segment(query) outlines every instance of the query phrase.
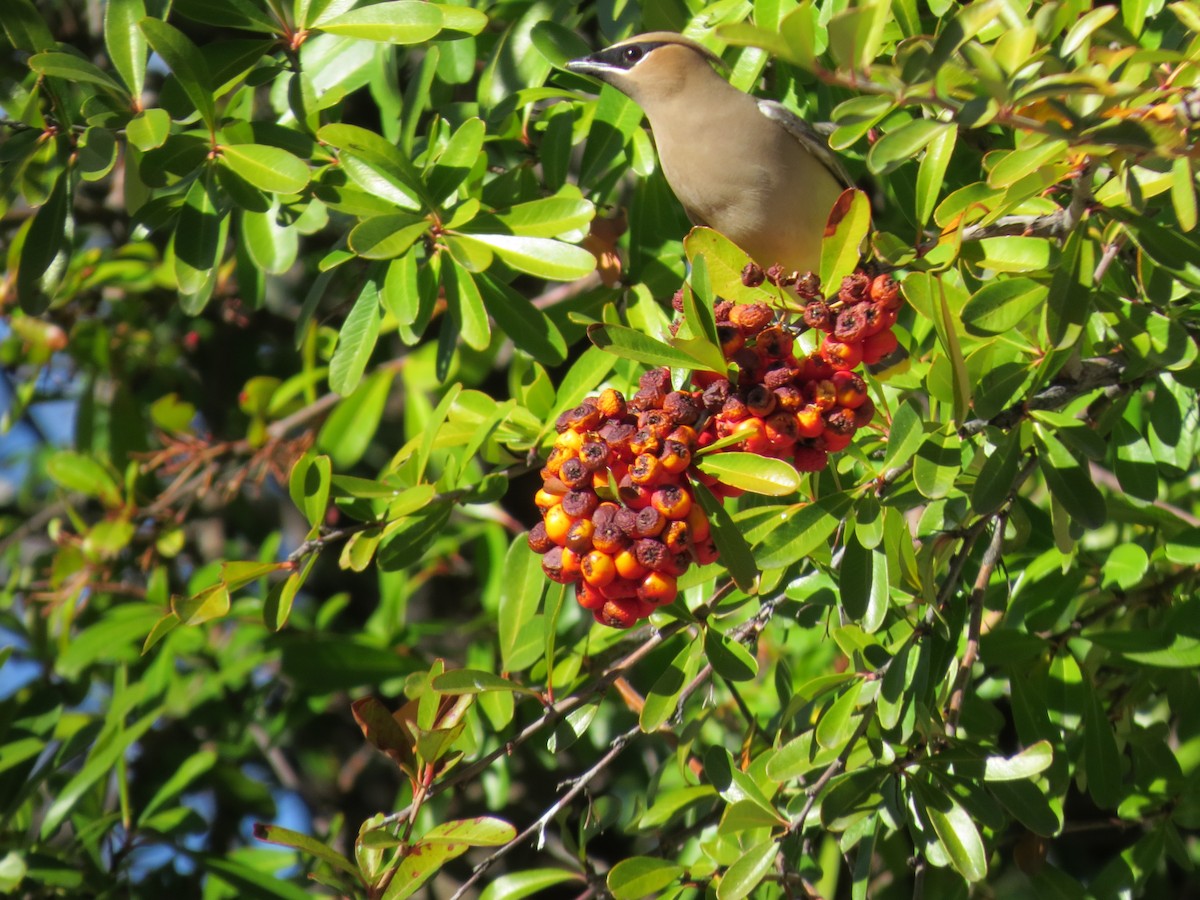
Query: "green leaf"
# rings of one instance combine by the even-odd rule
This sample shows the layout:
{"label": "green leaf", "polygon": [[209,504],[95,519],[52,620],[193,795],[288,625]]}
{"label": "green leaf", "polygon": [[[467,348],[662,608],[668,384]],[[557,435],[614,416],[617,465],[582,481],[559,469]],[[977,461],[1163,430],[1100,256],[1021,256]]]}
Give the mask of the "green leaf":
{"label": "green leaf", "polygon": [[558,196],[547,197],[516,204],[496,216],[513,234],[522,236],[550,238],[582,230],[595,216],[595,206],[581,197],[565,195],[565,191]]}
{"label": "green leaf", "polygon": [[1053,761],[1053,749],[1049,742],[1042,740],[1011,757],[989,757],[985,762],[984,779],[989,782],[1012,781],[1032,778],[1049,768]]}
{"label": "green leaf", "polygon": [[[174,231],[175,275],[180,291],[189,295],[199,295],[206,301],[215,280],[215,269],[223,255],[229,215],[221,212],[218,207],[218,191],[212,169],[206,168],[189,188]],[[191,309],[191,314],[197,314],[199,309]]]}
{"label": "green leaf", "polygon": [[480,900],[521,900],[546,889],[568,881],[578,881],[582,879],[578,873],[564,869],[541,868],[509,873],[492,879],[480,895]]}
{"label": "green leaf", "polygon": [[1078,458],[1044,425],[1035,422],[1034,438],[1038,453],[1040,468],[1051,493],[1071,516],[1085,528],[1092,529],[1101,527],[1107,519],[1107,507],[1103,496],[1093,482],[1086,464]]}
{"label": "green leaf", "polygon": [[299,458],[293,466],[289,479],[289,491],[291,498],[297,507],[304,515],[310,527],[315,527],[324,521],[328,505],[331,476],[331,464],[328,456],[315,455],[310,452]]}
{"label": "green leaf", "polygon": [[40,834],[43,841],[48,840],[57,833],[60,826],[86,792],[102,779],[110,777],[118,763],[132,746],[159,721],[164,712],[161,707],[153,710],[131,725],[118,724],[115,732],[107,740],[94,744],[85,763],[65,784],[57,789],[41,823]]}
{"label": "green leaf", "polygon": [[126,136],[132,145],[143,151],[147,151],[163,146],[170,132],[171,118],[165,110],[158,108],[152,108],[143,111],[130,120],[126,128]]}
{"label": "green leaf", "polygon": [[441,823],[422,836],[419,842],[428,844],[439,843],[459,844],[463,843],[469,846],[498,846],[508,843],[517,837],[517,831],[510,823],[495,817],[480,816],[475,818],[455,820]]}
{"label": "green leaf", "polygon": [[258,840],[294,848],[302,853],[324,862],[352,876],[358,876],[358,868],[347,858],[312,836],[275,825],[255,823],[253,830],[254,837]]}
{"label": "green leaf", "polygon": [[683,351],[627,326],[606,324],[591,324],[587,331],[588,337],[596,347],[619,357],[658,366],[690,369],[698,362],[690,355]]}
{"label": "green leaf", "polygon": [[300,158],[281,148],[262,144],[245,143],[222,144],[219,159],[230,169],[258,189],[270,193],[294,194],[301,192],[309,182],[310,174],[307,164]]}
{"label": "green leaf", "polygon": [[35,214],[24,236],[17,265],[16,284],[18,299],[22,310],[29,315],[40,315],[49,307],[67,265],[73,229],[73,219],[70,212],[72,197],[69,169],[64,168],[58,175],[45,201]]}
{"label": "green leaf", "polygon": [[855,534],[847,540],[839,570],[839,582],[842,606],[849,621],[858,622],[867,634],[875,632],[883,623],[889,604],[888,564],[886,552],[864,548]]}
{"label": "green leaf", "polygon": [[502,583],[498,612],[499,645],[502,671],[514,671],[513,656],[519,645],[520,634],[525,625],[532,620],[540,605],[546,582],[540,566],[540,559],[528,546],[526,536],[522,535],[515,538],[509,548],[504,563],[505,578]]}
{"label": "green leaf", "polygon": [[1081,683],[1085,698],[1083,722],[1084,740],[1083,760],[1087,778],[1087,790],[1094,802],[1103,809],[1116,809],[1125,795],[1123,788],[1124,775],[1113,729],[1094,685],[1086,677]]}
{"label": "green leaf", "polygon": [[887,439],[887,445],[885,455],[880,467],[882,473],[899,463],[908,462],[921,444],[924,435],[921,416],[912,402],[907,400],[899,406],[893,416]]}
{"label": "green leaf", "polygon": [[451,265],[444,267],[442,272],[449,312],[466,344],[476,350],[486,349],[491,339],[491,330],[482,294],[471,273],[456,262],[451,260]]}
{"label": "green leaf", "polygon": [[715,673],[729,681],[749,681],[758,675],[758,665],[756,660],[740,642],[721,633],[710,624],[704,631],[703,645],[705,654]]}
{"label": "green leaf", "polygon": [[1191,160],[1182,156],[1175,159],[1172,169],[1171,197],[1177,219],[1183,231],[1193,231],[1197,223],[1197,205],[1195,181]]}
{"label": "green leaf", "polygon": [[360,459],[374,437],[383,413],[395,372],[392,367],[384,367],[368,376],[354,391],[337,405],[318,433],[317,447],[328,453],[335,467],[341,470],[351,467]]}
{"label": "green leaf", "polygon": [[870,202],[865,192],[857,189],[848,189],[839,198],[830,214],[829,221],[821,246],[820,277],[822,285],[831,290],[839,286],[843,277],[852,273],[859,263],[863,243],[869,233],[871,220]]}
{"label": "green leaf", "polygon": [[391,259],[407,253],[414,243],[429,231],[430,223],[425,217],[411,213],[393,213],[369,217],[361,221],[351,231],[348,237],[348,246],[359,256],[372,260]]}
{"label": "green leaf", "polygon": [[609,870],[606,879],[607,887],[616,900],[633,900],[658,894],[664,889],[676,881],[687,870],[676,862],[660,858],[635,856],[621,860]]}
{"label": "green leaf", "polygon": [[295,263],[299,248],[299,234],[296,227],[282,224],[279,217],[280,208],[277,199],[266,212],[243,211],[242,216],[242,235],[247,253],[254,265],[266,273],[279,275],[288,271]]}
{"label": "green leaf", "polygon": [[482,245],[493,251],[501,260],[514,269],[550,280],[569,281],[584,277],[595,269],[596,261],[594,256],[584,248],[552,239],[498,234],[457,234],[459,239],[470,244]]}
{"label": "green leaf", "polygon": [[207,63],[198,49],[189,38],[176,28],[161,20],[153,18],[143,18],[138,25],[154,50],[166,63],[210,130],[216,130],[216,115],[213,95],[214,87]]}
{"label": "green leaf", "polygon": [[679,651],[675,657],[659,675],[646,695],[644,704],[639,716],[639,726],[644,733],[651,733],[664,726],[674,713],[681,693],[698,671],[703,645],[700,640],[691,640]]}
{"label": "green leaf", "polygon": [[363,287],[339,333],[337,346],[329,366],[329,382],[331,390],[345,397],[353,393],[358,387],[377,342],[382,322],[377,281],[371,278]]}
{"label": "green leaf", "polygon": [[560,365],[567,359],[567,346],[562,334],[552,320],[536,308],[528,297],[509,286],[485,274],[479,276],[477,280],[487,312],[495,321],[500,331],[512,341],[515,347],[527,353],[539,362],[548,367]]}
{"label": "green leaf", "polygon": [[137,23],[146,16],[144,0],[110,0],[105,4],[104,21],[104,35],[109,58],[134,98],[140,99],[144,85],[148,46],[145,38]]}
{"label": "green leaf", "polygon": [[778,841],[768,840],[746,850],[728,868],[718,884],[716,892],[717,900],[741,900],[749,895],[759,884],[773,866],[779,850]]}
{"label": "green leaf", "polygon": [[46,461],[46,473],[53,481],[66,490],[81,493],[98,498],[106,507],[115,508],[122,504],[122,495],[119,485],[102,464],[89,456],[69,450],[59,450]]}
{"label": "green leaf", "polygon": [[961,441],[950,425],[926,436],[920,447],[914,460],[913,470],[914,482],[923,496],[934,500],[946,497],[952,490],[961,465]]}
{"label": "green leaf", "polygon": [[128,102],[130,97],[124,86],[89,61],[71,53],[52,51],[36,54],[28,59],[28,65],[34,71],[44,76],[62,78],[71,82],[94,84]]}
{"label": "green leaf", "polygon": [[442,694],[475,694],[492,691],[505,691],[533,696],[537,696],[537,692],[501,676],[486,671],[467,669],[454,669],[437,676],[431,683],[432,689]]}
{"label": "green leaf", "polygon": [[772,519],[759,535],[756,530],[748,536],[755,544],[755,557],[764,569],[787,567],[810,555],[824,544],[842,522],[842,518],[852,505],[851,497],[844,492],[819,498],[812,503],[790,506],[776,518]]}
{"label": "green leaf", "polygon": [[784,496],[795,492],[800,487],[800,476],[793,466],[782,460],[765,457],[755,453],[732,451],[720,451],[703,456],[696,465],[700,470],[727,485],[760,494],[771,496]]}
{"label": "green leaf", "polygon": [[858,698],[862,691],[864,683],[861,679],[855,679],[847,687],[826,709],[817,722],[815,736],[818,744],[826,749],[839,750],[845,746],[858,724],[861,715],[857,715]]}
{"label": "green leaf", "polygon": [[998,510],[1011,494],[1024,455],[1021,451],[1021,429],[1014,429],[1000,437],[998,443],[980,469],[971,493],[971,506],[978,515],[988,515]]}
{"label": "green leaf", "polygon": [[1042,273],[1055,270],[1059,261],[1059,253],[1054,244],[1046,238],[1018,236],[1001,236],[987,238],[964,245],[964,255],[970,250],[970,258],[978,267],[998,272],[1031,272]]}
{"label": "green leaf", "polygon": [[209,587],[190,597],[172,596],[172,611],[183,625],[198,625],[227,615],[231,607],[229,590],[223,582]]}
{"label": "green leaf", "polygon": [[939,130],[929,141],[918,168],[915,203],[915,212],[918,225],[925,227],[938,203],[944,184],[946,172],[955,147],[958,132],[955,126],[951,125]]}
{"label": "green leaf", "polygon": [[429,194],[436,201],[441,202],[460,186],[476,163],[482,151],[486,130],[483,120],[469,117],[456,131],[440,154],[427,179]]}
{"label": "green leaf", "polygon": [[755,557],[740,530],[725,508],[704,485],[697,483],[693,485],[694,497],[699,501],[712,525],[712,536],[719,552],[722,564],[726,566],[739,589],[747,593],[753,592],[759,572]]}
{"label": "green leaf", "polygon": [[885,134],[874,143],[867,155],[867,164],[870,171],[878,175],[884,175],[912,161],[930,142],[942,137],[947,130],[954,131],[955,125],[928,119],[918,119],[909,122]]}
{"label": "green leaf", "polygon": [[1027,315],[1045,303],[1049,290],[1047,286],[1023,277],[1016,277],[989,281],[971,297],[962,312],[963,325],[968,333],[979,336],[986,336],[1003,334],[1016,328]]}
{"label": "green leaf", "polygon": [[356,39],[404,45],[424,43],[437,35],[442,29],[444,20],[441,10],[436,4],[423,2],[419,0],[393,0],[351,10],[328,20],[321,21],[317,28],[328,33]]}
{"label": "green leaf", "polygon": [[927,816],[953,867],[970,882],[983,881],[987,875],[987,854],[978,830],[969,815],[950,792],[939,792],[934,796],[934,789],[926,786],[919,779],[914,783],[926,788],[919,792]]}

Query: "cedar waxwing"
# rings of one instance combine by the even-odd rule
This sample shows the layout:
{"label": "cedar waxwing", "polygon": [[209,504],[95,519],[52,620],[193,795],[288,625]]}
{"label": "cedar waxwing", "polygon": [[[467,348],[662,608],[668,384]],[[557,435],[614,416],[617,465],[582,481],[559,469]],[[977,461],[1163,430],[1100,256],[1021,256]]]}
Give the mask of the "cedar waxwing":
{"label": "cedar waxwing", "polygon": [[779,262],[786,270],[815,271],[819,268],[821,240],[831,208],[850,180],[828,147],[811,126],[779,103],[754,98],[732,86],[712,67],[722,61],[703,46],[674,32],[653,32],[631,38],[565,66],[569,71],[590,75],[625,93],[644,110],[654,137],[663,173],[692,222],[714,228],[736,243],[764,268]]}

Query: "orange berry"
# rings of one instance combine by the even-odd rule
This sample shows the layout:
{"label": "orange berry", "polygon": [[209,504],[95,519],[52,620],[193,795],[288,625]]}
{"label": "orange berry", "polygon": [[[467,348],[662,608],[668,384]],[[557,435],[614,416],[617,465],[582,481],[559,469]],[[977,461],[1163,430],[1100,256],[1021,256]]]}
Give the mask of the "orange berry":
{"label": "orange berry", "polygon": [[871,336],[864,340],[862,354],[864,363],[871,365],[875,364],[894,351],[898,345],[898,341],[894,333],[889,330],[883,330]]}
{"label": "orange berry", "polygon": [[543,514],[550,509],[559,505],[562,500],[562,494],[550,492],[543,487],[536,492],[535,497],[535,504]]}
{"label": "orange berry", "polygon": [[597,407],[603,416],[610,418],[619,418],[626,414],[626,402],[624,396],[617,390],[609,388],[601,393],[597,399]]}
{"label": "orange berry", "polygon": [[638,588],[638,598],[655,606],[661,606],[671,603],[677,595],[676,579],[673,575],[656,572],[651,572],[644,577]]}
{"label": "orange berry", "polygon": [[651,498],[651,506],[668,519],[677,520],[686,518],[692,508],[693,502],[690,492],[683,486],[675,484],[669,484],[663,486],[654,492]]}
{"label": "orange berry", "polygon": [[844,434],[837,433],[827,429],[819,440],[823,447],[828,452],[837,452],[844,449],[851,443],[853,435],[848,433]]}
{"label": "orange berry", "polygon": [[766,450],[769,445],[762,418],[755,416],[739,421],[734,427],[731,434],[739,437],[741,450],[752,453],[761,453]]}
{"label": "orange berry", "polygon": [[681,442],[668,438],[665,442],[660,456],[660,460],[665,471],[670,474],[677,475],[686,470],[691,463],[692,455],[688,447]]}
{"label": "orange berry", "polygon": [[795,414],[797,425],[797,438],[814,438],[820,435],[824,430],[824,422],[821,408],[813,403],[809,403]]}
{"label": "orange berry", "polygon": [[668,474],[661,460],[649,453],[642,453],[634,461],[629,471],[629,476],[633,484],[649,488],[660,484]]}
{"label": "orange berry", "polygon": [[543,520],[547,535],[551,541],[560,546],[565,545],[567,534],[574,521],[566,512],[560,504],[547,510]]}
{"label": "orange berry", "polygon": [[859,365],[863,359],[862,342],[845,343],[826,337],[823,341],[821,347],[821,356],[836,370],[850,370]]}
{"label": "orange berry", "polygon": [[598,591],[607,599],[627,599],[636,597],[637,588],[639,581],[635,580],[626,579],[618,577],[606,585],[600,587]]}
{"label": "orange berry", "polygon": [[845,408],[854,409],[860,406],[868,400],[867,386],[865,381],[859,374],[849,371],[837,371],[831,379],[834,385],[838,404]]}
{"label": "orange berry", "polygon": [[626,547],[615,556],[614,563],[618,574],[621,579],[633,580],[642,578],[648,572],[638,561],[636,555],[632,549]]}
{"label": "orange berry", "polygon": [[581,431],[567,430],[558,436],[555,442],[555,447],[569,450],[573,454],[577,454],[584,442],[584,437]]}
{"label": "orange berry", "polygon": [[694,543],[700,543],[706,540],[710,536],[711,527],[704,510],[699,504],[693,504],[686,519]]}
{"label": "orange berry", "polygon": [[612,555],[618,553],[630,544],[630,540],[613,521],[606,524],[598,526],[593,534],[592,541],[593,549]]}
{"label": "orange berry", "polygon": [[780,449],[787,448],[793,445],[798,435],[798,428],[796,416],[791,413],[781,411],[774,414],[764,420],[764,428],[767,439],[772,448]]}
{"label": "orange berry", "polygon": [[580,606],[588,610],[596,610],[603,606],[607,599],[595,588],[587,584],[587,582],[581,580],[576,583],[576,599]]}
{"label": "orange berry", "polygon": [[701,565],[709,564],[716,561],[719,557],[719,553],[713,540],[709,537],[701,541],[697,541],[693,548],[693,554],[697,562]]}
{"label": "orange berry", "polygon": [[581,570],[584,579],[590,584],[597,587],[601,587],[613,581],[618,576],[612,555],[597,550],[592,550],[582,557]]}
{"label": "orange berry", "polygon": [[580,574],[579,561],[579,556],[568,549],[555,546],[542,557],[542,569],[549,579],[561,584],[568,584],[577,580]]}
{"label": "orange berry", "polygon": [[650,505],[652,491],[646,487],[634,483],[630,475],[626,475],[620,482],[618,491],[622,502],[630,509],[638,511]]}
{"label": "orange berry", "polygon": [[690,540],[689,531],[686,521],[672,521],[668,526],[662,538],[669,551],[677,556],[688,551]]}
{"label": "orange berry", "polygon": [[592,539],[595,529],[594,523],[589,519],[579,519],[572,524],[565,537],[565,544],[569,549],[578,554],[587,554],[592,548]]}
{"label": "orange berry", "polygon": [[639,620],[641,610],[635,598],[607,600],[601,608],[594,610],[593,614],[596,621],[609,627],[622,629],[630,627]]}

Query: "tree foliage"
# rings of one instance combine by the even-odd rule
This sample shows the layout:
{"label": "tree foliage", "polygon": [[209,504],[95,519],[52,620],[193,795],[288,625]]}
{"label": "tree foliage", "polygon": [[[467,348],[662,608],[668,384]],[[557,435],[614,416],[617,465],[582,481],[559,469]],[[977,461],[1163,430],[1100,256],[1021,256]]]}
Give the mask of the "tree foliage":
{"label": "tree foliage", "polygon": [[[5,416],[0,686],[0,888],[27,896],[484,896],[744,897],[1181,896],[1195,891],[1200,821],[1200,507],[1196,172],[1200,101],[1198,2],[803,2],[611,4],[300,0],[5,0],[0,74]],[[782,497],[751,493],[708,509],[729,563],[692,568],[677,600],[629,633],[601,627],[543,574],[524,537],[556,417],[605,385],[630,391],[648,363],[672,366],[678,379],[722,359],[710,337],[673,338],[669,297],[688,279],[690,297],[789,300],[741,282],[742,254],[710,231],[688,232],[633,103],[560,68],[597,45],[659,27],[687,32],[724,54],[732,82],[834,126],[829,143],[884,196],[869,228],[862,203],[825,242],[822,277],[833,289],[862,252],[902,282],[901,365],[869,380],[877,417],[831,465]]]}

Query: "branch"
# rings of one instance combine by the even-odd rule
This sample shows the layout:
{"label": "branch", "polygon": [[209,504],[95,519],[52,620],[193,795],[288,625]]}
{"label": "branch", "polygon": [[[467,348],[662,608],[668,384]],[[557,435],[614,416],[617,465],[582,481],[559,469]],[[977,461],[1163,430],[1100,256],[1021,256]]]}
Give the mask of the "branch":
{"label": "branch", "polygon": [[1078,225],[1092,200],[1092,179],[1095,169],[1095,163],[1089,158],[1075,175],[1075,181],[1068,205],[1052,213],[1035,216],[1006,216],[986,225],[974,225],[963,229],[961,241],[975,241],[995,236],[1012,235],[1046,237],[1064,237],[1070,234]]}
{"label": "branch", "polygon": [[1124,360],[1116,357],[1097,357],[1080,361],[1077,375],[1059,377],[1048,386],[1021,403],[1014,404],[989,419],[975,419],[967,421],[958,431],[961,438],[979,433],[991,425],[1006,430],[1012,428],[1025,418],[1029,411],[1060,408],[1076,398],[1101,388],[1124,384],[1134,388],[1141,382],[1140,378],[1126,383],[1122,381],[1129,366]]}
{"label": "branch", "polygon": [[949,701],[945,721],[945,730],[948,737],[954,738],[972,668],[978,657],[985,595],[992,575],[1001,557],[1007,513],[1001,513],[994,517],[992,538],[986,550],[974,583],[969,603],[970,612],[966,645]]}
{"label": "branch", "polygon": [[617,757],[640,731],[639,726],[634,726],[613,740],[611,748],[587,771],[564,784],[570,784],[571,788],[523,831],[509,842],[496,850],[476,866],[472,874],[449,899],[460,900],[468,889],[476,883],[493,864],[540,831],[563,809],[568,805]]}

